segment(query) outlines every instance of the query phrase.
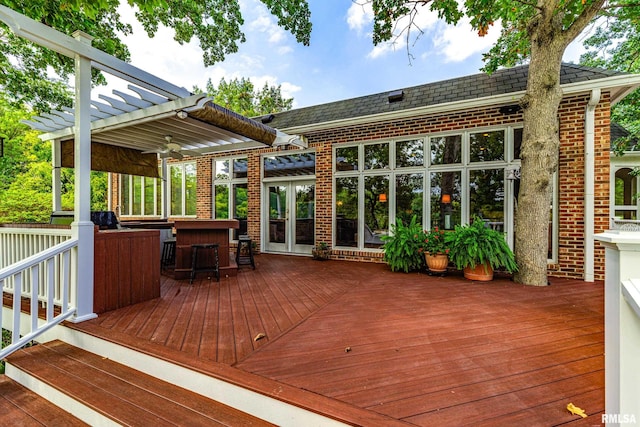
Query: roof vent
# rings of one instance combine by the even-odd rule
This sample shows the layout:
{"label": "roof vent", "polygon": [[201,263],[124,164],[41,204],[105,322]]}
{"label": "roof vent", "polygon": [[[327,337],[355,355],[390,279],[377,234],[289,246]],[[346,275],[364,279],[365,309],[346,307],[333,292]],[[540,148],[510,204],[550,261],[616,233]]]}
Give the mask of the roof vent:
{"label": "roof vent", "polygon": [[388,102],[391,103],[402,101],[404,97],[404,93],[403,90],[397,90],[390,92],[388,95]]}
{"label": "roof vent", "polygon": [[268,114],[270,115],[264,116],[261,118],[261,122],[264,124],[270,123],[275,117],[276,116],[272,114]]}

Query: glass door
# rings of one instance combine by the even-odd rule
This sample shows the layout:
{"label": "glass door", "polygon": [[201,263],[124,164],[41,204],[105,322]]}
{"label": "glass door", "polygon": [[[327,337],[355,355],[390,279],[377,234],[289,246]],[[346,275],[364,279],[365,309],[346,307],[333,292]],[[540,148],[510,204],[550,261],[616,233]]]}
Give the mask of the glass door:
{"label": "glass door", "polygon": [[310,254],[314,243],[315,221],[315,183],[311,181],[290,181],[288,182],[268,183],[265,188],[266,192],[266,251],[302,254]]}

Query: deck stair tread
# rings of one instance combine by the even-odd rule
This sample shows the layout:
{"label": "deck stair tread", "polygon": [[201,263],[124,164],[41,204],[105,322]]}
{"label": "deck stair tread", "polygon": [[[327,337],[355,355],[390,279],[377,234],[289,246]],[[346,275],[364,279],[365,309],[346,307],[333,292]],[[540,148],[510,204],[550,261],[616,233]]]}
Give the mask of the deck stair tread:
{"label": "deck stair tread", "polygon": [[272,424],[193,392],[158,379],[113,361],[60,341],[56,340],[18,351],[7,359],[12,366],[51,386],[96,412],[122,425],[147,425],[162,426],[166,425],[215,426],[266,426]]}
{"label": "deck stair tread", "polygon": [[84,426],[88,425],[71,414],[56,406],[44,398],[33,392],[5,375],[0,375],[0,412],[4,425],[15,425],[25,426],[34,425],[49,426],[53,427],[62,426],[72,427],[77,426]]}

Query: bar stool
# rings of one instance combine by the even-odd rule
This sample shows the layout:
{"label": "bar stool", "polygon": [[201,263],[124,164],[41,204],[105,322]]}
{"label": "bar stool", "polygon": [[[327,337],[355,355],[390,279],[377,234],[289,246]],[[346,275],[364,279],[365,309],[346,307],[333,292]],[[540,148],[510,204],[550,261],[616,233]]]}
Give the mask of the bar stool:
{"label": "bar stool", "polygon": [[[236,255],[236,264],[239,266],[245,264],[250,264],[254,270],[255,269],[255,265],[253,256],[252,241],[248,235],[240,235],[238,239],[238,243]],[[245,254],[242,254],[244,248]]]}
{"label": "bar stool", "polygon": [[[190,278],[190,284],[192,283],[195,277],[197,272],[215,272],[216,279],[218,282],[220,281],[219,264],[218,244],[191,244],[192,250],[192,266]],[[213,265],[209,265],[201,266],[198,265],[198,253],[203,250],[212,250],[214,255],[214,261]]]}
{"label": "bar stool", "polygon": [[161,259],[161,268],[171,265],[175,265],[175,258],[176,238],[168,238],[163,243],[163,247]]}

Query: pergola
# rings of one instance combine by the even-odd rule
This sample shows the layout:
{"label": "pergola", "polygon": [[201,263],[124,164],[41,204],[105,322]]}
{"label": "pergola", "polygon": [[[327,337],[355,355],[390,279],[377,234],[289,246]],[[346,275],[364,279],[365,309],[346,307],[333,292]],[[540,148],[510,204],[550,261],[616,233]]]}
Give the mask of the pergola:
{"label": "pergola", "polygon": [[[17,35],[73,59],[75,63],[75,107],[42,115],[27,122],[32,128],[45,132],[40,139],[53,142],[53,178],[54,210],[60,209],[60,166],[74,167],[75,177],[74,221],[72,225],[72,236],[78,240],[77,263],[77,308],[74,321],[83,321],[93,317],[93,284],[94,226],[90,219],[90,170],[158,176],[158,157],[162,158],[162,170],[166,177],[166,157],[181,158],[184,154],[193,155],[247,148],[286,145],[307,146],[304,137],[287,135],[260,122],[237,114],[216,104],[205,95],[195,94],[129,64],[91,46],[92,37],[79,31],[69,36],[0,5],[0,18]],[[128,82],[128,92],[114,91],[116,97],[98,96],[103,101],[91,100],[91,71],[93,67]]]}

